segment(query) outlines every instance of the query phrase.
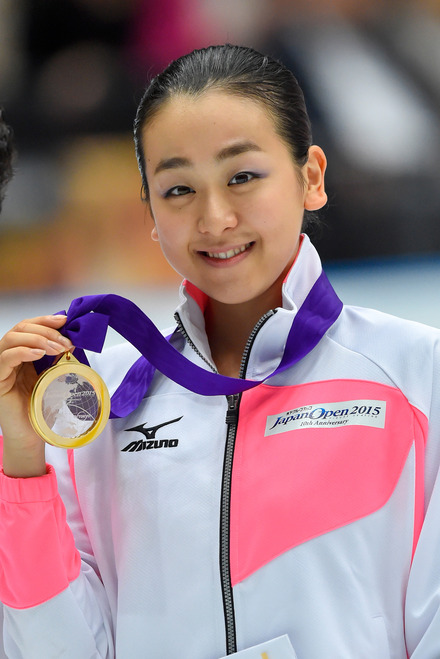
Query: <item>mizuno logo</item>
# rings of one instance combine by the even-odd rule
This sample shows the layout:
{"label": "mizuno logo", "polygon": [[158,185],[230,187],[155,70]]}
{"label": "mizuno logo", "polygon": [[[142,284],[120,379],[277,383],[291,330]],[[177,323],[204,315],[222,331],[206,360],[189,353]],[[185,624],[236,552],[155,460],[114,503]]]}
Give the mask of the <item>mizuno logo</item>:
{"label": "mizuno logo", "polygon": [[162,439],[156,440],[156,433],[163,427],[180,421],[183,417],[182,416],[175,419],[150,427],[145,428],[145,423],[132,428],[126,429],[127,432],[139,432],[145,436],[145,440],[139,440],[130,442],[128,445],[120,450],[127,452],[132,452],[159,448],[176,447],[179,441],[178,439]]}

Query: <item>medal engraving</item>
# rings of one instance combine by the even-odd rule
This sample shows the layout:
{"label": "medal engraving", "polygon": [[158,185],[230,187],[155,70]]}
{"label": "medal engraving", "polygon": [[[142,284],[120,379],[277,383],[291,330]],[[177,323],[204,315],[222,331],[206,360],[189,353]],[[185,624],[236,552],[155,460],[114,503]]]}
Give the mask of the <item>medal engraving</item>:
{"label": "medal engraving", "polygon": [[57,363],[42,374],[36,384],[30,400],[30,420],[35,430],[45,441],[56,446],[67,448],[75,448],[91,442],[103,429],[108,419],[110,411],[110,399],[105,383],[93,369],[79,362],[69,353],[65,353]]}

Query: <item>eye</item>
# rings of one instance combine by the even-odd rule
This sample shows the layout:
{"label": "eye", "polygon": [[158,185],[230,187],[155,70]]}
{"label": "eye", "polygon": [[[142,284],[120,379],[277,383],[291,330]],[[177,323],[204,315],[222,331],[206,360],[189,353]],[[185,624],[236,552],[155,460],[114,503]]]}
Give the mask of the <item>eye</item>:
{"label": "eye", "polygon": [[259,178],[260,177],[256,174],[251,172],[249,172],[243,171],[245,172],[240,172],[233,176],[228,183],[229,187],[231,185],[238,185],[246,183],[250,181],[255,178]]}
{"label": "eye", "polygon": [[193,192],[193,190],[189,187],[187,186],[180,185],[170,188],[164,195],[164,197],[167,198],[176,196],[184,196]]}

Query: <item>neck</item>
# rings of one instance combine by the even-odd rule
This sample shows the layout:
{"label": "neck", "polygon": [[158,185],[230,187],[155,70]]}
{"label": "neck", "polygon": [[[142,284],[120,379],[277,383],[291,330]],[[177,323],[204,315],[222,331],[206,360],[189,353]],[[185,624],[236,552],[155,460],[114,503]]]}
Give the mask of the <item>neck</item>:
{"label": "neck", "polygon": [[220,374],[232,377],[239,377],[242,358],[248,338],[259,319],[270,310],[281,305],[281,287],[274,296],[273,291],[265,294],[254,300],[239,304],[225,304],[212,299],[208,300],[205,315],[205,326],[213,360]]}

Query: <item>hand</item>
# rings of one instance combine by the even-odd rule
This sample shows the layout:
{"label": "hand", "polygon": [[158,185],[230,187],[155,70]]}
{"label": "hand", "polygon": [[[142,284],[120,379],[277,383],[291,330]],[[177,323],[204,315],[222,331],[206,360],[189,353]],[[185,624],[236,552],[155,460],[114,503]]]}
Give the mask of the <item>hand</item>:
{"label": "hand", "polygon": [[73,348],[71,342],[57,331],[66,323],[66,316],[43,316],[20,322],[0,340],[0,426],[2,430],[4,443],[3,460],[3,470],[6,475],[16,477],[26,477],[46,474],[44,442],[34,431],[29,420],[28,411],[30,396],[38,377],[32,363],[46,354],[55,356]]}

